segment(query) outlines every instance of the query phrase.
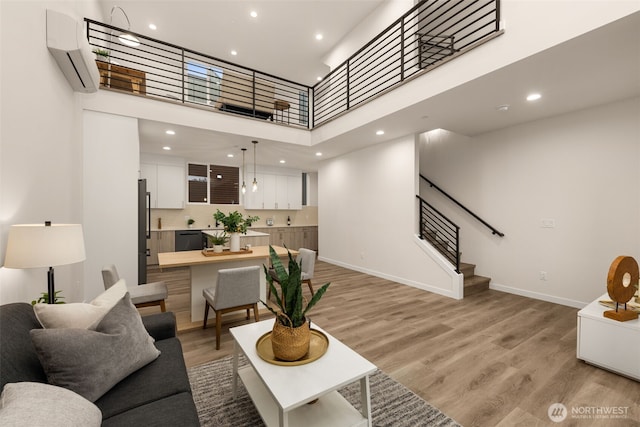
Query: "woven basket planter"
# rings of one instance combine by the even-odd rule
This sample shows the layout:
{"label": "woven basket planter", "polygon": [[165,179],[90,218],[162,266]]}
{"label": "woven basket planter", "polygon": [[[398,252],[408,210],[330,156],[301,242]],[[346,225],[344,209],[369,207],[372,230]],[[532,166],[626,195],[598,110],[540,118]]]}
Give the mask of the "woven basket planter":
{"label": "woven basket planter", "polygon": [[310,338],[310,332],[309,323],[305,321],[305,323],[299,327],[295,328],[285,326],[276,321],[273,328],[271,336],[272,346],[273,352],[275,357],[281,360],[288,361],[295,361],[304,357],[309,352]]}

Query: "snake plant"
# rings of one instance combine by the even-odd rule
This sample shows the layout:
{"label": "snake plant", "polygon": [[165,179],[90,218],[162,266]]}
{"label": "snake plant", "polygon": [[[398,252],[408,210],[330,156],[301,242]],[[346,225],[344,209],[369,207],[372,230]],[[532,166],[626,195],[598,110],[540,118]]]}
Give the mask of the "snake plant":
{"label": "snake plant", "polygon": [[263,266],[267,281],[272,293],[275,297],[277,307],[279,311],[275,310],[263,301],[261,301],[276,317],[277,321],[282,325],[295,328],[304,324],[306,313],[319,301],[331,283],[327,283],[317,290],[309,302],[303,307],[304,303],[302,293],[301,267],[293,258],[291,253],[288,249],[288,270],[284,268],[280,258],[275,251],[272,246],[269,246],[270,258],[274,271],[281,288],[280,294],[274,284],[274,280],[266,266]]}

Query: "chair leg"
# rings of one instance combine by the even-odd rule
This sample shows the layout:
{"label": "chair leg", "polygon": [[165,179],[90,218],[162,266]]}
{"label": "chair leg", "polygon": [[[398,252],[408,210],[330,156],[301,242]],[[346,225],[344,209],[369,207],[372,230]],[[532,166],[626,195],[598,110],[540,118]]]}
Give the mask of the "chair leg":
{"label": "chair leg", "polygon": [[162,300],[161,300],[160,304],[161,310],[162,312],[166,312],[166,308],[165,301],[164,299]]}
{"label": "chair leg", "polygon": [[221,311],[216,311],[216,350],[220,350],[221,333],[222,315]]}
{"label": "chair leg", "polygon": [[312,296],[314,295],[314,291],[312,285],[312,283],[310,279],[305,280],[306,284],[307,283]]}
{"label": "chair leg", "polygon": [[205,311],[204,316],[203,329],[206,329],[207,321],[209,310],[209,306],[208,302],[205,302]]}
{"label": "chair leg", "polygon": [[247,309],[246,312],[246,320],[249,320],[250,318],[250,309]]}
{"label": "chair leg", "polygon": [[254,316],[255,322],[259,322],[259,316],[258,305],[259,304],[255,303],[253,305]]}

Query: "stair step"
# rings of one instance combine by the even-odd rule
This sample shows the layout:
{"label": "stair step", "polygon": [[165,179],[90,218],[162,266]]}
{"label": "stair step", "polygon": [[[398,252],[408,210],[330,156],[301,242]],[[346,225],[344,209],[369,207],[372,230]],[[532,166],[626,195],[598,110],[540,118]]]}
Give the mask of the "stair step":
{"label": "stair step", "polygon": [[476,265],[468,263],[460,262],[460,273],[464,275],[464,277],[471,277],[475,275],[475,269]]}
{"label": "stair step", "polygon": [[464,297],[471,295],[484,291],[488,290],[491,279],[483,276],[474,275],[469,277],[465,277],[463,282],[464,286]]}

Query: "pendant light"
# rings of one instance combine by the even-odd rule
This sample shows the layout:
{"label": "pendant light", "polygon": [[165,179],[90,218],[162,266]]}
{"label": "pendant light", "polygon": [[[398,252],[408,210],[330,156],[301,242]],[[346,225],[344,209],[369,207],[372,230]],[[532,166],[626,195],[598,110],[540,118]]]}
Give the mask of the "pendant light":
{"label": "pendant light", "polygon": [[110,14],[110,19],[109,24],[112,24],[114,12],[117,10],[121,11],[125,18],[127,23],[126,33],[120,34],[117,38],[121,43],[130,47],[136,47],[140,45],[139,40],[129,33],[131,25],[128,17],[124,9],[117,5],[112,7]]}
{"label": "pendant light", "polygon": [[258,143],[258,141],[254,141],[256,140],[252,141],[254,149],[254,177],[252,187],[252,191],[255,192],[257,191],[258,187],[258,185],[256,177],[256,146]]}
{"label": "pendant light", "polygon": [[245,154],[246,148],[242,148],[242,173],[243,177],[241,190],[243,195],[244,194],[246,193],[245,176]]}

